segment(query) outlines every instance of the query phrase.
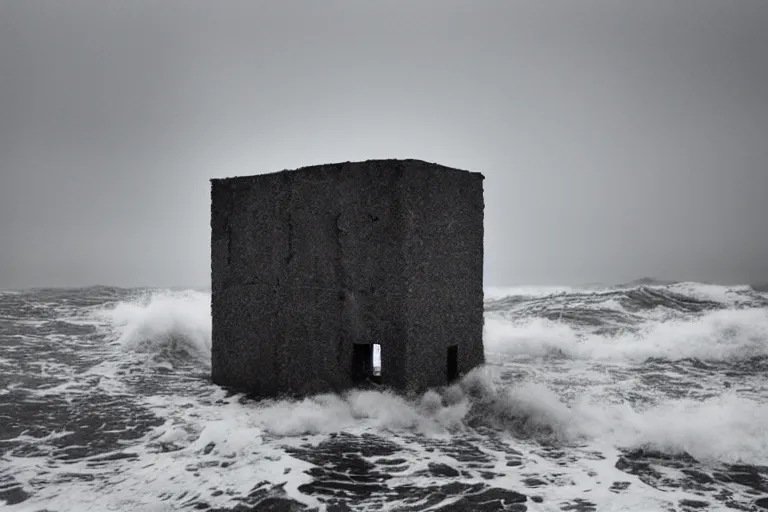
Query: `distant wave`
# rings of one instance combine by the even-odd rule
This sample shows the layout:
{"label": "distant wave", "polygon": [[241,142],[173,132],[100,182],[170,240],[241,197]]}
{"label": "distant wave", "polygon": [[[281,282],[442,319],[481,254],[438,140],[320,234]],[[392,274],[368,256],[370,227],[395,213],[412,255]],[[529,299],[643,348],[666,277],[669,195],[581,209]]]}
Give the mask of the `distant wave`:
{"label": "distant wave", "polygon": [[556,356],[578,359],[631,360],[645,360],[651,358],[674,360],[693,358],[710,361],[733,362],[768,356],[768,311],[764,308],[712,311],[696,318],[674,319],[663,321],[650,320],[634,327],[610,333],[586,333],[569,324],[539,317],[512,320],[501,317],[486,318],[485,333],[485,347],[487,352],[511,355],[539,357]]}
{"label": "distant wave", "polygon": [[664,280],[656,278],[650,277],[645,277],[637,279],[625,283],[614,286],[616,288],[624,288],[642,286],[657,286],[672,285],[680,282],[681,281],[668,280]]}
{"label": "distant wave", "polygon": [[537,294],[526,296],[510,291],[506,297],[486,299],[486,351],[537,357],[554,356],[584,359],[636,359],[659,358],[673,360],[692,358],[714,361],[738,361],[768,356],[768,297],[747,286],[728,287],[696,283],[683,282],[672,284],[642,285],[592,290],[574,290],[544,296]]}
{"label": "distant wave", "polygon": [[544,293],[546,289],[508,288],[503,294],[496,290],[485,299],[486,313],[502,313],[509,318],[542,318],[573,323],[585,327],[599,327],[628,326],[651,320],[661,320],[674,317],[676,313],[686,314],[731,308],[768,307],[768,295],[757,292],[748,286],[725,287],[721,286],[682,282],[669,285],[640,285],[632,287],[589,289],[559,289],[555,292]]}

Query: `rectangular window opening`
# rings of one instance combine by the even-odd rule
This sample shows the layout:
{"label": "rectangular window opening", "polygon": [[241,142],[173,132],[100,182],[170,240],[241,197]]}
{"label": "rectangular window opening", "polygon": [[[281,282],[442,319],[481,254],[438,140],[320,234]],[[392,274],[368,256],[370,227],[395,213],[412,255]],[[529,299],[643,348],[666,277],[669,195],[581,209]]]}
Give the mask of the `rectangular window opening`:
{"label": "rectangular window opening", "polygon": [[362,385],[373,382],[377,384],[381,382],[381,348],[379,344],[353,344],[352,377],[354,385]]}
{"label": "rectangular window opening", "polygon": [[458,347],[454,345],[455,346],[449,346],[447,350],[447,381],[450,383],[458,378]]}

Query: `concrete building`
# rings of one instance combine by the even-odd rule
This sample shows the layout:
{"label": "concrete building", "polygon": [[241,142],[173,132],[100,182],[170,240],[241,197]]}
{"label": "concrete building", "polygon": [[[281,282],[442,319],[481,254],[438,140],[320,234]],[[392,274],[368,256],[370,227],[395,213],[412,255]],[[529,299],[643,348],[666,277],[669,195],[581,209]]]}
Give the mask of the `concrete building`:
{"label": "concrete building", "polygon": [[[415,392],[446,384],[484,361],[482,337],[483,317],[483,175],[415,160],[375,160],[363,162],[331,164],[253,176],[212,180],[212,382],[263,397],[339,391],[373,381],[400,391]],[[380,346],[381,372],[373,370],[374,345]]]}

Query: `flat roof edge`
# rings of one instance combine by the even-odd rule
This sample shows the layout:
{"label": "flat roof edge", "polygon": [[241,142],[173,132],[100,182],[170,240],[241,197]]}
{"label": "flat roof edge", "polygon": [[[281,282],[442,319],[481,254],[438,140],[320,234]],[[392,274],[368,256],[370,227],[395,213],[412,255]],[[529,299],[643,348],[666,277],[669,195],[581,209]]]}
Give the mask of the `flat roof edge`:
{"label": "flat roof edge", "polygon": [[447,171],[455,171],[479,176],[484,179],[484,175],[480,172],[461,169],[419,159],[370,159],[362,161],[349,161],[328,163],[306,166],[293,169],[286,169],[251,175],[244,175],[220,178],[211,178],[210,182],[219,182],[254,179],[263,176],[273,176],[285,173],[305,172],[317,170],[326,167],[337,167],[345,165],[358,165],[370,163],[392,163],[401,164],[414,163],[427,165]]}

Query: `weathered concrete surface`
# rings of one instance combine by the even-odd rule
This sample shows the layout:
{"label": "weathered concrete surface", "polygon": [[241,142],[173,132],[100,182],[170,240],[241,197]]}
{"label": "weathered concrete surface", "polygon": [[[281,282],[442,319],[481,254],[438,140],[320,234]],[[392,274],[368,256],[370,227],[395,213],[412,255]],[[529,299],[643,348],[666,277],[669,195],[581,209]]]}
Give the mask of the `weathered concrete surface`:
{"label": "weathered concrete surface", "polygon": [[379,343],[382,348],[381,384],[403,391],[417,391],[447,383],[447,347],[457,346],[456,369],[461,374],[484,362],[482,339],[483,309],[483,175],[414,160],[384,160],[324,165],[254,176],[212,180],[212,308],[213,322],[212,377],[215,383],[263,396],[339,391],[354,386],[353,345]]}

